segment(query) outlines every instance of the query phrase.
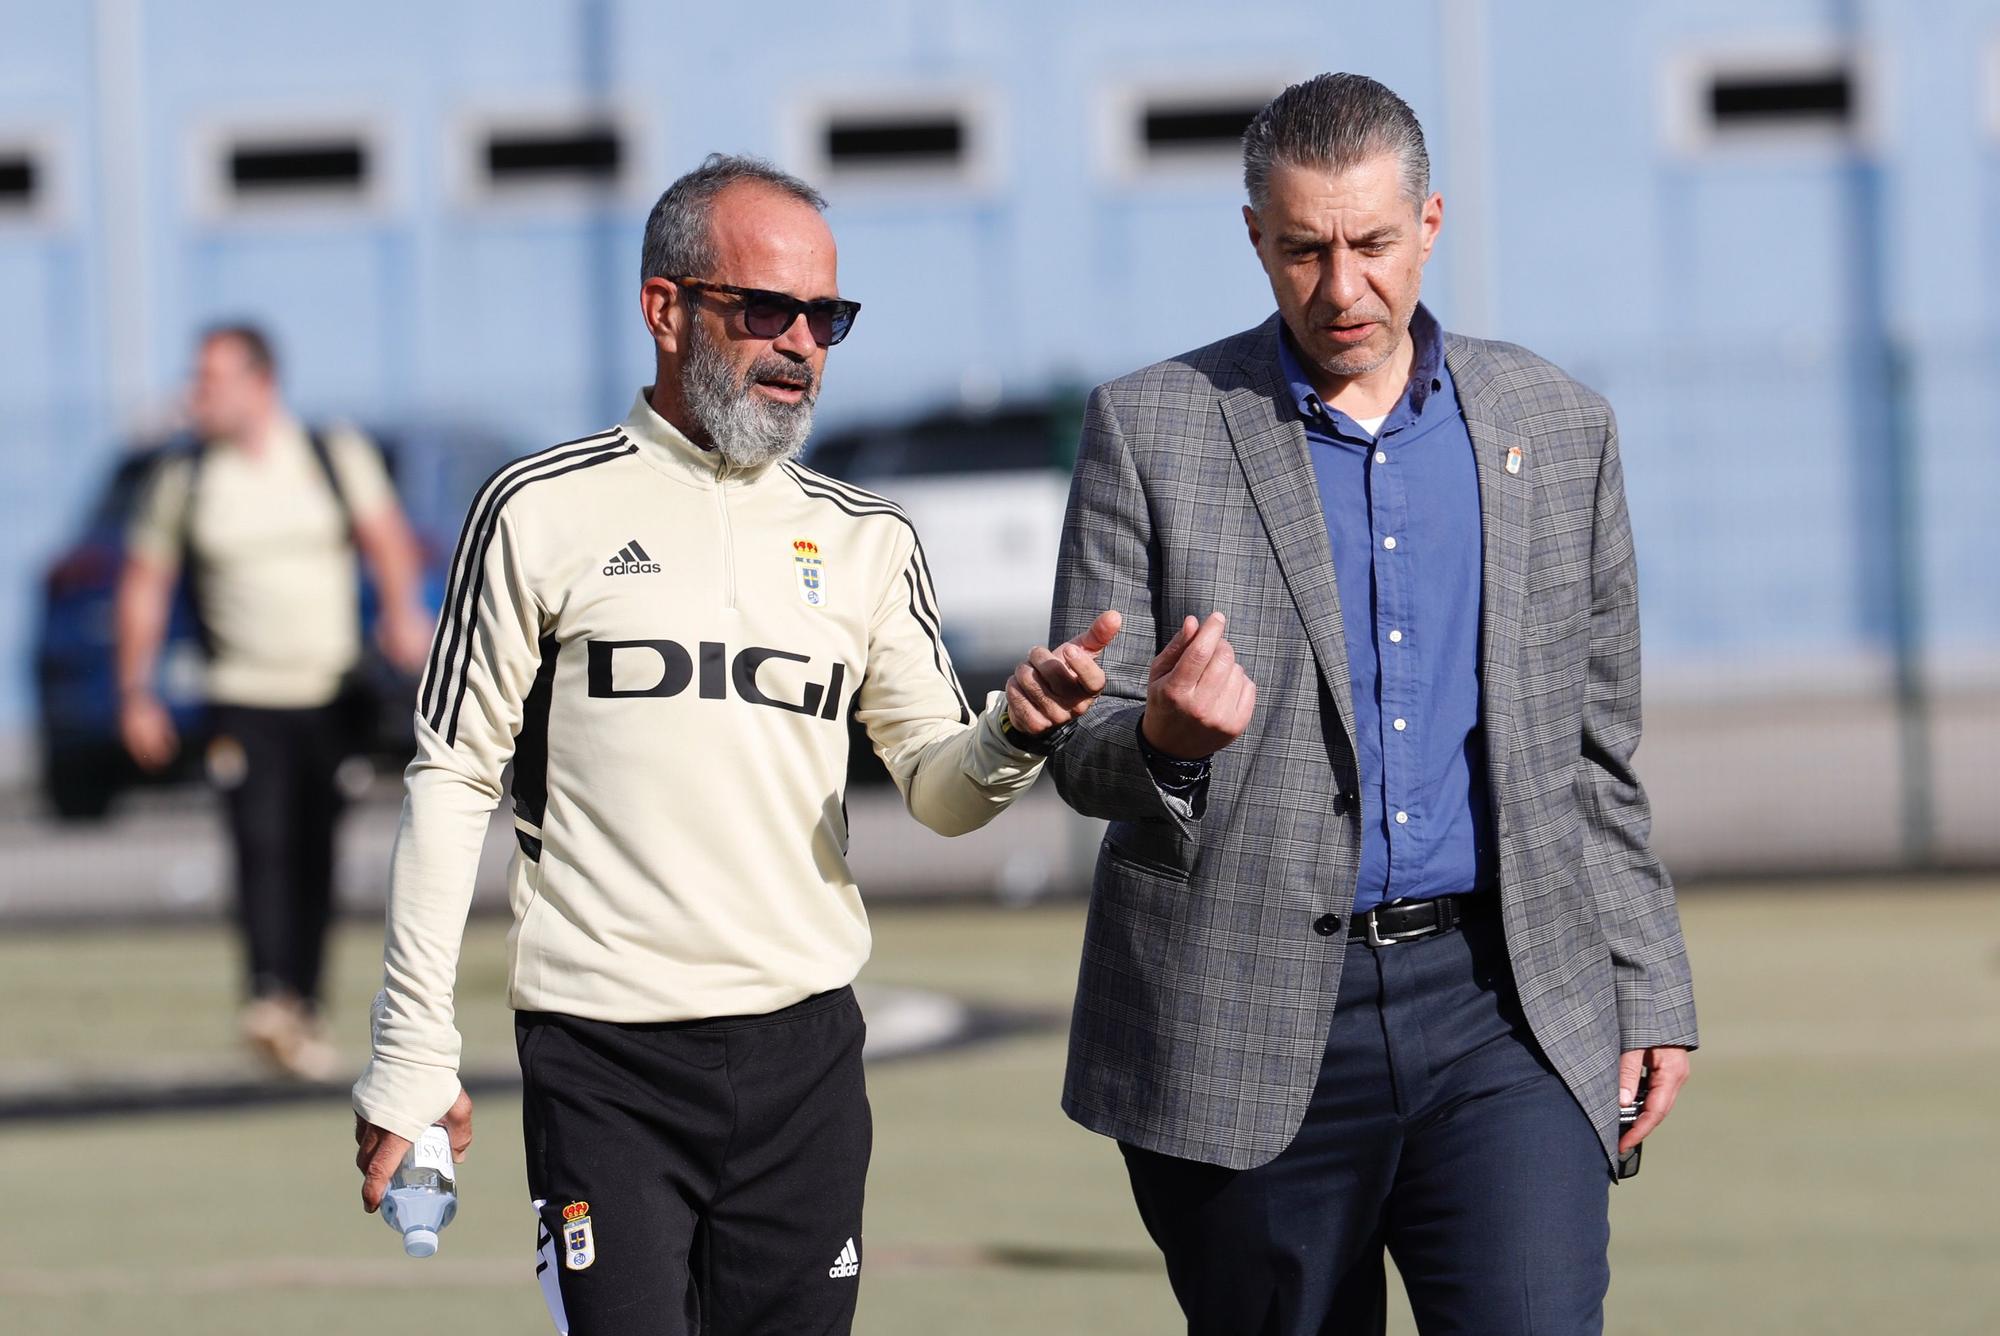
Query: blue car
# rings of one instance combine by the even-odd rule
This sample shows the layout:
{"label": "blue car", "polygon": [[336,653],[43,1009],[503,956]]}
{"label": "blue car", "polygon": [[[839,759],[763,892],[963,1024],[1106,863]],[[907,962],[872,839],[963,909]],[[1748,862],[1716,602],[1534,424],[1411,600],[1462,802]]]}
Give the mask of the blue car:
{"label": "blue car", "polygon": [[[184,747],[173,766],[155,776],[140,770],[127,755],[119,735],[114,658],[116,584],[125,558],[125,533],[153,469],[165,455],[189,446],[185,439],[154,443],[123,454],[96,499],[75,542],[55,558],[46,571],[35,655],[42,789],[51,809],[66,820],[102,817],[120,793],[142,783],[183,782],[199,772],[198,748]],[[450,552],[466,507],[480,482],[513,453],[497,437],[463,430],[418,428],[368,432],[382,450],[424,555],[424,594],[433,610],[441,605]],[[199,694],[201,660],[193,608],[184,584],[176,598],[161,658],[159,691],[183,738],[199,736],[204,710]],[[356,743],[358,751],[396,765],[407,759],[413,747],[410,703],[386,698]],[[361,603],[365,631],[372,631],[376,599],[364,578]]]}

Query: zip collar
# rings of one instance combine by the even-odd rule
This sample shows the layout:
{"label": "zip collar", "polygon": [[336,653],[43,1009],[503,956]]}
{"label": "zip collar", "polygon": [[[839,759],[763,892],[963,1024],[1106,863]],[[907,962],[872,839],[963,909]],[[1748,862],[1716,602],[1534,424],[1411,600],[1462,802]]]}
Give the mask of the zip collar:
{"label": "zip collar", "polygon": [[670,475],[697,486],[754,481],[770,470],[769,464],[744,469],[729,464],[718,450],[701,448],[653,408],[649,398],[651,385],[639,390],[630,412],[622,424],[622,431],[637,447],[642,457]]}

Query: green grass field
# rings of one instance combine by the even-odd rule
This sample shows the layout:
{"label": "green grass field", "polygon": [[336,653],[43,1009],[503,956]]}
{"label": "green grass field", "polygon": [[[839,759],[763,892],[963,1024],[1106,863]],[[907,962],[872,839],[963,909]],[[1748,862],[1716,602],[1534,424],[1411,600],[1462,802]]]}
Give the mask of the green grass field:
{"label": "green grass field", "polygon": [[[1705,888],[1682,902],[1707,1041],[1681,1108],[1649,1149],[1643,1176],[1614,1193],[1614,1278],[1607,1329],[1615,1333],[1988,1333],[2000,1330],[2000,1118],[2000,884],[1961,882]],[[453,1330],[499,1336],[548,1330],[533,1282],[515,1100],[497,1093],[478,1102],[478,1144],[463,1174],[461,1213],[434,1262],[406,1262],[390,1232],[358,1208],[349,1114],[339,1100],[211,1114],[0,1124],[0,1331],[11,1333],[285,1334]],[[1060,1028],[877,1067],[870,1078],[877,1125],[859,1331],[886,1336],[945,1333],[1170,1333],[1178,1326],[1163,1277],[1131,1209],[1114,1148],[1066,1122],[1057,1107],[1064,1039]],[[216,1069],[234,1062],[232,945],[219,929],[14,933],[0,943],[0,1078],[12,1087],[81,1074]],[[1060,1016],[1073,985],[1081,910],[1062,906],[1013,911],[975,907],[883,911],[870,978]],[[512,1039],[500,996],[500,925],[481,922],[468,934],[463,1013],[470,1062],[506,1062]],[[355,924],[338,941],[335,997],[344,1037],[359,1054],[379,935]]]}

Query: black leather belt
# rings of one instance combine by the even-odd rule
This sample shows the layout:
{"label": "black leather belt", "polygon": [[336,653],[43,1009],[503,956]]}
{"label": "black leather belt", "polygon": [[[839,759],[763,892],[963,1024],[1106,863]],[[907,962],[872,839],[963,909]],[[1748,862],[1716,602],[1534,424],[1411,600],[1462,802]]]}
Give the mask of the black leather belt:
{"label": "black leather belt", "polygon": [[1384,947],[1434,936],[1454,929],[1487,899],[1482,895],[1462,894],[1425,900],[1402,900],[1386,903],[1353,919],[1349,935],[1351,939],[1365,941],[1370,947]]}

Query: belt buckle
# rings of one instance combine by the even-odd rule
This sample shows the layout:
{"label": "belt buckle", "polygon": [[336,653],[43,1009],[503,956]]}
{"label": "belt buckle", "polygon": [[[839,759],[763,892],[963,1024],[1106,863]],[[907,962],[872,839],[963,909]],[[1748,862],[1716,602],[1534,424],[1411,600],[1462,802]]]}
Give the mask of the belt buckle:
{"label": "belt buckle", "polygon": [[1365,915],[1366,941],[1369,946],[1377,948],[1387,947],[1433,935],[1440,930],[1436,923],[1385,936],[1379,930],[1375,911],[1371,910]]}

